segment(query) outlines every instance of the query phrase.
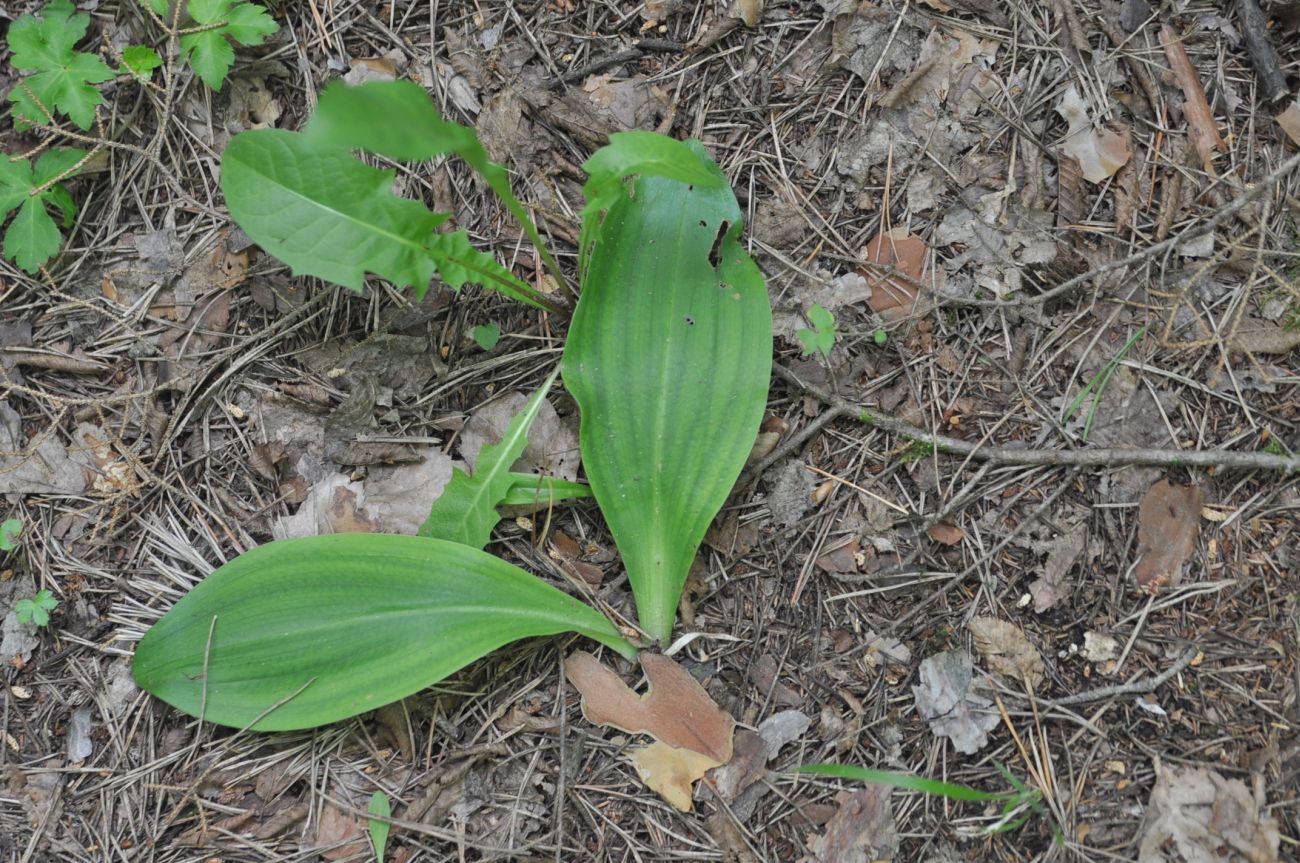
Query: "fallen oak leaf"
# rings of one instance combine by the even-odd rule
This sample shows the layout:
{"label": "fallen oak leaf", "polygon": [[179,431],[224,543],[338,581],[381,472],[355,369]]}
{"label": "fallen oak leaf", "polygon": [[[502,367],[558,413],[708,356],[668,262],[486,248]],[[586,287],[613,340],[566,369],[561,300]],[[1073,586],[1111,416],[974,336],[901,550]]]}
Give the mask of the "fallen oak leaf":
{"label": "fallen oak leaf", "polygon": [[646,746],[630,750],[629,756],[643,783],[656,792],[677,809],[684,812],[692,810],[692,789],[695,782],[703,777],[710,770],[721,764],[709,756],[684,748],[673,747],[657,741]]}
{"label": "fallen oak leaf", "polygon": [[564,660],[565,673],[582,696],[582,714],[593,724],[612,727],[627,733],[644,733],[671,747],[690,750],[710,758],[719,766],[732,758],[734,720],[718,706],[691,674],[667,656],[642,651],[640,661],[649,682],[648,692],[640,697],[610,669],[589,653],[577,651]]}

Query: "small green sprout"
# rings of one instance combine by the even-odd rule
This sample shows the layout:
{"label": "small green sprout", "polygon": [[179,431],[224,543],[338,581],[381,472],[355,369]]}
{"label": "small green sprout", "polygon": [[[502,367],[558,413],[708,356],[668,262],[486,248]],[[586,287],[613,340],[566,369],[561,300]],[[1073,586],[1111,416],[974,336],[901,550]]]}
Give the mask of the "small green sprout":
{"label": "small green sprout", "polygon": [[495,323],[491,323],[474,327],[471,332],[472,337],[481,349],[485,351],[491,351],[499,342],[501,335],[500,329]]}
{"label": "small green sprout", "polygon": [[41,590],[31,599],[24,599],[17,602],[15,608],[17,619],[20,624],[30,624],[39,627],[46,627],[49,623],[50,613],[58,606],[58,602],[48,590]]}
{"label": "small green sprout", "polygon": [[879,347],[883,347],[887,344],[889,336],[887,332],[882,328],[877,328],[873,334],[874,343]]}
{"label": "small green sprout", "polygon": [[[368,818],[368,827],[377,863],[382,863],[384,856],[390,830],[390,826],[387,822]],[[391,818],[391,807],[389,799],[383,791],[378,790],[372,795],[368,809],[369,813],[384,818]]]}
{"label": "small green sprout", "polygon": [[835,343],[837,336],[834,317],[831,312],[819,305],[813,305],[806,314],[812,328],[799,330],[797,334],[804,346],[803,355],[807,356],[816,353],[820,353],[824,356],[828,356]]}
{"label": "small green sprout", "polygon": [[150,79],[154,70],[162,65],[162,58],[153,48],[141,45],[131,45],[124,49],[122,55],[121,73],[135,76],[144,80]]}
{"label": "small green sprout", "polygon": [[19,547],[18,538],[23,528],[22,520],[15,518],[11,518],[0,523],[0,551],[11,552]]}

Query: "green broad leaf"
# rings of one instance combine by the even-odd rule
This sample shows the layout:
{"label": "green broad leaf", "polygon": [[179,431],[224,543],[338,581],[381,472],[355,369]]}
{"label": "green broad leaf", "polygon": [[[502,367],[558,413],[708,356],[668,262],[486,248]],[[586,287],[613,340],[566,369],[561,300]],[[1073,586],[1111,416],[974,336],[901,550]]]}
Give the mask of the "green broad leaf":
{"label": "green broad leaf", "polygon": [[567,500],[588,498],[592,496],[590,486],[583,483],[552,477],[520,472],[512,472],[512,485],[500,503],[501,506],[551,506]]}
{"label": "green broad leaf", "polygon": [[906,789],[962,801],[1007,801],[1017,799],[1022,795],[1018,792],[985,792],[966,786],[943,782],[911,774],[898,773],[854,766],[827,763],[807,765],[794,769],[795,773],[812,774],[858,781]]}
{"label": "green broad leaf", "polygon": [[[377,863],[382,863],[385,853],[391,826],[387,822],[368,818],[368,829]],[[382,791],[377,790],[373,794],[369,803],[368,810],[370,814],[386,818],[391,817],[391,806],[388,796]]]}
{"label": "green broad leaf", "polygon": [[47,111],[67,115],[81,130],[89,129],[94,119],[95,108],[103,102],[103,97],[93,85],[113,79],[116,73],[94,54],[75,51],[73,46],[86,35],[90,20],[88,15],[77,12],[71,0],[52,0],[42,10],[40,19],[30,14],[22,15],[10,25],[7,39],[14,68],[29,74],[11,88],[8,99],[14,103],[13,114],[20,131],[34,124],[50,123]]}
{"label": "green broad leaf", "polygon": [[418,692],[500,647],[521,638],[577,631],[631,658],[636,651],[601,614],[523,570],[482,551],[456,543],[420,537],[349,533],[272,542],[255,548],[219,568],[199,584],[153,626],[136,648],[133,675],[141,687],[186,713],[221,725],[271,730],[311,728],[365,712]]}
{"label": "green broad leaf", "polygon": [[656,133],[640,130],[612,134],[608,144],[595,152],[582,166],[589,176],[583,188],[586,203],[583,209],[579,246],[579,268],[585,270],[591,238],[600,225],[601,215],[629,193],[623,181],[630,176],[657,176],[707,188],[718,188],[726,185],[708,155],[681,141]]}
{"label": "green broad leaf", "polygon": [[493,323],[483,325],[475,326],[471,331],[472,338],[481,349],[485,351],[490,351],[494,349],[499,342],[501,337],[501,332],[499,326]]}
{"label": "green broad leaf", "polygon": [[413,287],[422,298],[436,269],[427,245],[445,215],[432,213],[418,202],[391,194],[395,171],[371,168],[339,149],[320,146],[301,134],[280,130],[254,130],[234,136],[222,156],[221,186],[232,217],[254,242],[290,266],[296,274],[315,276],[360,292],[367,272],[375,273],[401,287]]}
{"label": "green broad leaf", "polygon": [[189,0],[188,12],[198,26],[205,28],[182,36],[180,40],[181,58],[189,63],[199,77],[213,90],[220,90],[234,61],[233,42],[248,46],[260,45],[265,38],[278,30],[278,26],[263,7],[240,0]]}
{"label": "green broad leaf", "polygon": [[612,133],[608,145],[599,149],[582,166],[589,178],[583,189],[586,202],[583,212],[584,218],[609,208],[623,192],[623,180],[632,175],[657,176],[707,188],[718,188],[725,184],[707,155],[686,143],[657,133],[640,130]]}
{"label": "green broad leaf", "polygon": [[122,72],[148,80],[152,75],[153,70],[161,66],[163,60],[153,48],[141,45],[131,45],[123,49]]}
{"label": "green broad leaf", "polygon": [[477,171],[523,228],[558,282],[563,276],[523,205],[513,195],[506,169],[490,161],[474,130],[441,117],[430,96],[421,86],[409,81],[369,82],[353,88],[337,82],[327,87],[305,132],[320,142],[348,149],[359,149],[396,160],[411,161],[430,160],[448,154],[456,155]]}
{"label": "green broad leaf", "polygon": [[[592,238],[581,297],[572,320],[563,358],[563,379],[581,408],[581,446],[588,479],[620,550],[634,590],[642,628],[661,644],[668,644],[680,594],[703,534],[728,496],[752,448],[766,402],[771,368],[772,324],[770,303],[762,275],[740,244],[740,210],[719,169],[712,167],[713,186],[643,175],[611,205]],[[697,160],[709,158],[700,144],[688,144]]]}
{"label": "green broad leaf", "polygon": [[476,461],[476,468],[472,477],[458,468],[454,469],[452,478],[431,508],[430,514],[418,531],[419,535],[461,543],[476,548],[483,548],[491,538],[491,532],[501,518],[496,508],[503,501],[514,484],[511,467],[521,456],[527,444],[529,430],[558,373],[557,368],[528,401],[521,412],[510,420],[501,441],[483,446]]}

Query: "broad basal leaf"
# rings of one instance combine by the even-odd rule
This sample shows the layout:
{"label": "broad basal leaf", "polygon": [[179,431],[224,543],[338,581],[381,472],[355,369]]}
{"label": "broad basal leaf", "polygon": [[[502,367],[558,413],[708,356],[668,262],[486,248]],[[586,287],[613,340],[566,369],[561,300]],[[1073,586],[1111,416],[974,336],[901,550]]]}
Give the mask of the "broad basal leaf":
{"label": "broad basal leaf", "polygon": [[511,419],[500,442],[483,446],[476,461],[475,471],[472,477],[459,468],[454,469],[452,479],[432,506],[429,516],[419,529],[419,535],[461,543],[476,548],[483,548],[491,538],[491,532],[500,519],[496,507],[501,504],[515,483],[515,478],[510,469],[523,453],[528,441],[528,432],[557,374],[557,369],[527,402],[523,411]]}
{"label": "broad basal leaf", "polygon": [[231,215],[250,238],[302,275],[313,275],[360,292],[366,271],[375,273],[401,287],[410,286],[422,297],[435,270],[427,245],[444,216],[432,213],[420,203],[392,195],[393,172],[368,167],[343,150],[314,144],[303,135],[282,130],[255,130],[235,136],[223,154],[221,183]]}
{"label": "broad basal leaf", "polygon": [[36,194],[32,192],[74,168],[85,155],[85,151],[72,149],[46,151],[37,161],[34,167],[26,160],[12,161],[0,153],[0,222],[14,209],[18,211],[5,234],[3,248],[4,258],[12,260],[25,271],[34,273],[59,251],[62,238],[57,225],[47,210],[47,202],[60,210],[65,225],[70,224],[75,211],[75,205],[65,188],[56,183]]}
{"label": "broad basal leaf", "polygon": [[582,190],[587,202],[582,212],[579,258],[580,277],[584,278],[591,240],[601,224],[601,214],[627,195],[624,180],[630,176],[661,177],[707,188],[725,187],[725,181],[716,170],[707,154],[685,142],[652,132],[634,130],[612,134],[609,143],[591,156],[583,166],[589,177]]}
{"label": "broad basal leaf", "polygon": [[[772,330],[770,305],[762,275],[738,242],[741,213],[719,170],[713,166],[714,188],[651,175],[634,180],[612,203],[593,235],[580,298],[567,339],[563,368],[564,381],[581,407],[581,441],[584,465],[594,493],[616,539],[635,592],[642,628],[664,644],[669,640],[678,599],[700,541],[733,486],[754,443],[766,399],[770,373]],[[700,145],[691,143],[695,159],[708,159]]]}
{"label": "broad basal leaf", "polygon": [[278,730],[313,727],[371,710],[419,691],[499,647],[520,638],[573,631],[589,636],[631,658],[636,651],[602,615],[525,571],[470,546],[427,538],[353,533],[274,542],[254,549],[214,571],[160,620],[137,646],[133,673],[140,686],[182,711],[226,726]]}
{"label": "broad basal leaf", "polygon": [[74,46],[86,33],[90,20],[89,15],[77,13],[71,0],[52,0],[41,10],[41,19],[29,14],[21,15],[9,28],[8,39],[12,65],[21,72],[32,73],[12,85],[8,99],[14,103],[13,113],[18,127],[25,128],[30,124],[46,124],[51,122],[47,112],[66,114],[81,130],[89,129],[94,119],[95,108],[103,102],[103,97],[93,85],[113,79],[115,73],[94,54],[75,51]]}
{"label": "broad basal leaf", "polygon": [[[393,159],[409,161],[428,160],[449,154],[458,156],[478,172],[524,229],[556,279],[563,279],[560,271],[523,205],[514,197],[506,169],[490,161],[474,130],[442,118],[429,95],[423,88],[409,81],[369,82],[353,88],[337,82],[326,88],[305,133],[321,143],[349,149],[359,149]],[[535,292],[525,286],[532,297],[526,301],[539,306]]]}
{"label": "broad basal leaf", "polygon": [[238,0],[189,0],[188,12],[200,29],[180,37],[181,55],[212,90],[220,90],[234,61],[234,51],[231,42],[249,46],[260,45],[265,38],[278,30],[278,26],[262,6]]}

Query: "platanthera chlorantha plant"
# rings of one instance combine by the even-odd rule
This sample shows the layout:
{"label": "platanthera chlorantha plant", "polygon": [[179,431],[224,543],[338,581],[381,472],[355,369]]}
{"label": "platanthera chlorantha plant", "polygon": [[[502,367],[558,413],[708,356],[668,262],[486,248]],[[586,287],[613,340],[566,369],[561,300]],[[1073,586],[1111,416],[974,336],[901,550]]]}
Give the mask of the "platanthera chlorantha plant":
{"label": "platanthera chlorantha plant", "polygon": [[[772,339],[771,310],[762,275],[740,244],[740,211],[723,175],[700,145],[646,132],[618,133],[588,160],[579,260],[580,296],[570,324],[562,364],[563,380],[581,408],[581,454],[592,492],[617,542],[633,589],[644,643],[668,643],[684,582],[703,535],[735,483],[755,439],[768,392]],[[502,501],[517,497],[520,478],[510,474],[550,380],[511,424],[502,442],[481,454],[473,477],[457,472],[417,536],[342,534],[267,543],[216,569],[154,625],[137,647],[133,673],[142,687],[185,712],[220,724],[269,730],[311,727],[352,716],[415,693],[507,643],[529,636],[577,632],[632,658],[638,648],[601,613],[526,571],[484,551]],[[441,119],[425,91],[408,81],[328,88],[303,133],[263,129],[235,136],[222,158],[222,186],[232,216],[253,240],[296,270],[360,290],[367,271],[422,295],[435,272],[453,288],[472,281],[544,309],[551,302],[488,255],[471,247],[465,233],[436,233],[445,216],[391,193],[394,171],[371,168],[353,155],[358,150],[395,160],[423,161],[454,153],[474,168],[522,225],[556,278],[563,278],[523,206],[512,195],[505,170],[490,162],[471,129]]]}

